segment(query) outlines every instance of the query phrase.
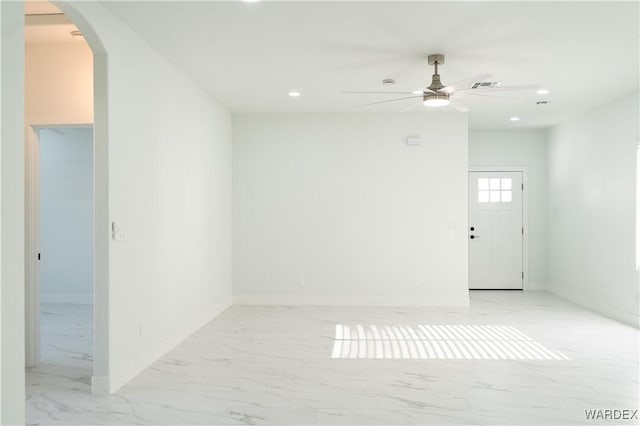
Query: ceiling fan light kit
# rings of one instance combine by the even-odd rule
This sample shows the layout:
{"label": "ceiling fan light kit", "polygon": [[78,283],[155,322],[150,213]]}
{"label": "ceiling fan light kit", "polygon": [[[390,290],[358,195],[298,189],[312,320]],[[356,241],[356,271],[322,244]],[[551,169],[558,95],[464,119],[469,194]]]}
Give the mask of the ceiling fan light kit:
{"label": "ceiling fan light kit", "polygon": [[[356,108],[413,99],[415,103],[404,110],[408,110],[421,103],[425,106],[435,108],[449,106],[460,112],[468,112],[469,108],[457,101],[457,97],[474,96],[510,99],[501,94],[511,91],[539,90],[540,86],[533,85],[519,86],[501,86],[501,82],[490,82],[484,81],[492,76],[488,74],[482,74],[471,77],[446,86],[442,83],[438,69],[439,65],[443,65],[446,57],[442,54],[433,54],[428,56],[428,64],[434,66],[434,72],[430,85],[421,91],[405,92],[357,92],[349,91],[344,93],[358,93],[371,94],[375,93],[394,94],[413,95],[393,99],[374,102],[355,106]],[[383,79],[383,85],[388,86],[396,83],[394,79]]]}
{"label": "ceiling fan light kit", "polygon": [[428,92],[423,95],[423,104],[428,107],[439,107],[448,105],[450,103],[448,94],[438,93],[428,93]]}

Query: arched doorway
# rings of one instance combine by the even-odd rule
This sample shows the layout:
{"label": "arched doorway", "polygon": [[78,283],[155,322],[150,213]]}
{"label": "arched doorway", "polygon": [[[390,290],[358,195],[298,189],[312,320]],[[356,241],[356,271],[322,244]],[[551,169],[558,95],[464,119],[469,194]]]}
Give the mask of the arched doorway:
{"label": "arched doorway", "polygon": [[[26,116],[26,156],[27,180],[25,190],[26,208],[25,213],[26,235],[25,247],[26,271],[26,365],[31,366],[38,364],[41,350],[40,345],[42,333],[40,329],[40,282],[38,278],[40,249],[38,167],[40,138],[39,133],[42,128],[61,126],[82,127],[93,126],[93,191],[92,231],[93,258],[92,287],[93,313],[91,323],[88,327],[92,330],[92,368],[90,372],[93,393],[104,394],[108,393],[108,343],[107,324],[108,282],[107,278],[108,260],[108,230],[107,197],[106,78],[106,55],[101,43],[86,20],[74,6],[66,2],[56,2],[53,7],[57,7],[60,12],[52,16],[54,20],[71,22],[83,36],[93,55],[92,83],[90,89],[93,93],[91,104],[84,109],[93,109],[93,114],[82,114],[79,107],[71,111],[61,108],[51,107],[48,114]],[[30,71],[26,70],[27,79]]]}

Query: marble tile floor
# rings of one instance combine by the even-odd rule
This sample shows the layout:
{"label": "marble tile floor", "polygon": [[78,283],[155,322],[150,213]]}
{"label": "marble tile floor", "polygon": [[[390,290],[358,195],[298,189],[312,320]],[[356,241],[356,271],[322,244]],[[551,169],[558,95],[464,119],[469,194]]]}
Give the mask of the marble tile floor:
{"label": "marble tile floor", "polygon": [[65,366],[89,371],[92,369],[93,317],[91,304],[55,303],[42,303],[41,308],[41,318],[40,325],[41,329],[40,356],[41,364]]}
{"label": "marble tile floor", "polygon": [[[585,409],[639,409],[639,331],[576,306],[545,292],[500,292],[480,291],[471,293],[472,301],[470,308],[288,307],[232,306],[110,397],[93,397],[89,392],[89,371],[76,367],[42,365],[27,372],[27,421],[33,425],[251,425],[431,425],[492,424],[507,425],[640,424],[639,420],[587,420]],[[371,326],[475,325],[512,327],[564,359],[356,359],[331,358],[338,324]]]}

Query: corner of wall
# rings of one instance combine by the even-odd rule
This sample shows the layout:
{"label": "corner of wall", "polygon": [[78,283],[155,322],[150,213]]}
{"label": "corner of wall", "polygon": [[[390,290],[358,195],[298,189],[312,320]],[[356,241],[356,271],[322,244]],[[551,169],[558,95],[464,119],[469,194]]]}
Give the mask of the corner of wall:
{"label": "corner of wall", "polygon": [[111,381],[109,377],[95,376],[91,376],[91,391],[93,395],[100,396],[106,396],[112,394],[110,385]]}
{"label": "corner of wall", "polygon": [[547,182],[549,195],[547,257],[547,291],[578,305],[621,322],[639,327],[638,274],[634,267],[636,240],[632,230],[636,225],[635,197],[637,168],[635,161],[636,143],[632,140],[638,137],[638,91],[594,108],[547,130]]}
{"label": "corner of wall", "polygon": [[96,377],[92,378],[92,392],[97,395],[104,395],[113,394],[146,369],[203,327],[221,314],[232,305],[232,298],[228,297],[219,303],[210,311],[199,314],[194,314],[190,322],[172,335],[153,345],[134,359],[129,359],[126,364],[112,366],[110,377]]}
{"label": "corner of wall", "polygon": [[573,294],[570,292],[560,288],[550,288],[547,291],[567,301],[593,311],[596,315],[599,314],[609,318],[623,323],[636,328],[640,328],[640,315],[629,313],[613,307],[585,297]]}
{"label": "corner of wall", "polygon": [[0,424],[25,424],[25,375],[24,258],[24,151],[24,5],[22,1],[0,1],[0,60],[1,64],[0,89],[1,94],[0,103],[1,142],[0,149],[0,203],[2,207],[0,215],[1,242],[0,283],[1,302],[0,315],[2,341],[0,345],[0,405],[2,409]]}
{"label": "corner of wall", "polygon": [[532,282],[530,281],[525,289],[527,291],[546,291],[547,287],[548,286],[544,283],[540,282]]}

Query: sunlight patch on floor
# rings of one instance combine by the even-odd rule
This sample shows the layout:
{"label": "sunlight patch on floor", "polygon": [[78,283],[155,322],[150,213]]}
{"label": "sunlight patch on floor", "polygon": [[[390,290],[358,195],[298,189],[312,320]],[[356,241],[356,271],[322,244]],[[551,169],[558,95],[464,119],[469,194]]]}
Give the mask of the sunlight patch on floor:
{"label": "sunlight patch on floor", "polygon": [[560,352],[550,350],[512,326],[496,325],[420,325],[416,326],[396,325],[391,326],[361,325],[353,326],[338,324],[335,330],[335,339],[331,358],[366,359],[476,359],[491,360],[495,359],[524,360],[569,360],[567,356]]}

